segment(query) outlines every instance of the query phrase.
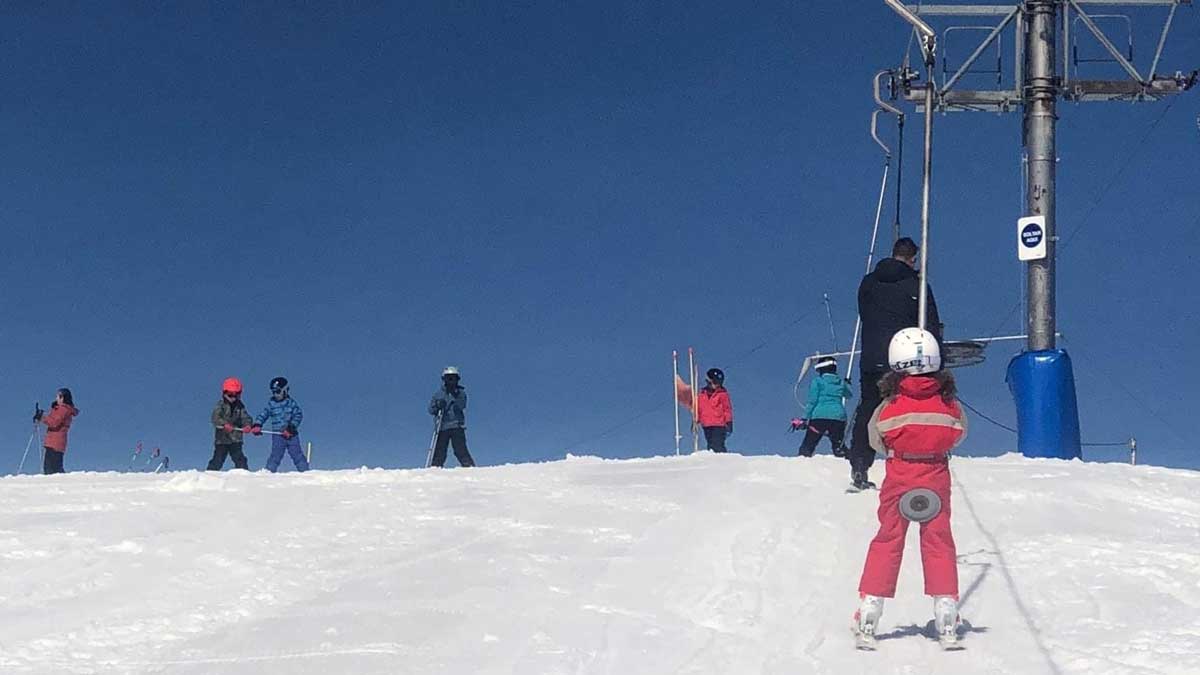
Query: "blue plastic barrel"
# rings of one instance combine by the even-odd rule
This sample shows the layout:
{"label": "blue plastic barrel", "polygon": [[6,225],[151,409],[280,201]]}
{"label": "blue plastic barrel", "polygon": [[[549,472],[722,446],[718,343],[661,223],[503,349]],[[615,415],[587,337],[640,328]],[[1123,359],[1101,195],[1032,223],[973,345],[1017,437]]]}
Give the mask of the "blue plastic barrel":
{"label": "blue plastic barrel", "polygon": [[1018,431],[1018,449],[1025,457],[1071,459],[1082,458],[1077,400],[1071,360],[1065,350],[1025,351],[1012,359],[1008,366],[1006,380],[1015,402]]}

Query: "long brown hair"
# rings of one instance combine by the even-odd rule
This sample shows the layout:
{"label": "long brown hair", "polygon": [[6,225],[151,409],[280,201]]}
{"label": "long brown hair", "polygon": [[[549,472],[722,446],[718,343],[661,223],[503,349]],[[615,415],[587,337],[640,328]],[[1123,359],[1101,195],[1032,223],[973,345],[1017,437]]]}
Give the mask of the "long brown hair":
{"label": "long brown hair", "polygon": [[[919,377],[930,377],[939,382],[939,393],[944,401],[949,402],[956,400],[957,388],[955,378],[949,370],[943,369]],[[885,400],[893,398],[897,394],[899,383],[907,374],[895,371],[888,371],[879,381],[878,385],[880,393]]]}

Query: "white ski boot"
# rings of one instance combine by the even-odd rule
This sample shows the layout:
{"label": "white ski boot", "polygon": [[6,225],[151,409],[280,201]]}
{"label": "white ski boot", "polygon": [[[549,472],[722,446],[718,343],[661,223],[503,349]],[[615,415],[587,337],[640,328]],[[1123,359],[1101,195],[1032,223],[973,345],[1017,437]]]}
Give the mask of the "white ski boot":
{"label": "white ski boot", "polygon": [[856,649],[872,651],[876,648],[875,634],[882,612],[884,599],[877,596],[862,594],[860,598],[860,605],[853,618],[854,622],[853,628],[856,638]]}
{"label": "white ski boot", "polygon": [[957,650],[963,648],[959,643],[957,631],[959,620],[957,599],[953,596],[934,596],[934,623],[939,643],[944,650]]}

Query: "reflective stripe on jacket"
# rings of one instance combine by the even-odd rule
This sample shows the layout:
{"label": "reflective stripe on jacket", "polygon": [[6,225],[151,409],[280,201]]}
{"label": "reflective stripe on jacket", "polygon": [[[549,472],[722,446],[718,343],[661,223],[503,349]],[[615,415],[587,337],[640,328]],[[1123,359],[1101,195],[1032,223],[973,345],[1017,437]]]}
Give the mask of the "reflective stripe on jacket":
{"label": "reflective stripe on jacket", "polygon": [[967,432],[966,417],[957,401],[945,401],[940,394],[940,382],[933,377],[923,376],[906,376],[899,382],[897,395],[883,402],[874,412],[869,425],[870,442],[872,447],[894,459],[917,462],[944,461],[947,455],[964,439]]}

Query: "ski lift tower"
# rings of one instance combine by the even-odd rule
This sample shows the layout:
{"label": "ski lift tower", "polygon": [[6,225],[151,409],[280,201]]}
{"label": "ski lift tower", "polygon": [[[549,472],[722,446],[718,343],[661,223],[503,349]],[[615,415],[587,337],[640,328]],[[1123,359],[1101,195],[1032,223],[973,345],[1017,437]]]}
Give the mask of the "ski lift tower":
{"label": "ski lift tower", "polygon": [[[1007,380],[1017,408],[1019,449],[1029,457],[1076,458],[1082,456],[1074,381],[1070,357],[1056,345],[1056,142],[1057,100],[1080,103],[1103,101],[1154,102],[1184,92],[1196,84],[1198,72],[1159,73],[1160,60],[1177,10],[1193,0],[1024,0],[1002,4],[904,4],[899,0],[884,0],[920,35],[929,75],[924,86],[913,86],[919,75],[905,67],[893,72],[892,93],[914,104],[919,111],[954,111],[1023,112],[1023,143],[1026,154],[1026,212],[1015,227],[1018,258],[1027,265],[1026,350],[1009,362]],[[1125,12],[1158,10],[1166,15],[1147,72],[1134,66],[1132,17]],[[947,52],[953,36],[956,46],[970,30],[984,33],[983,41],[952,70]],[[1079,66],[1098,62],[1125,73],[1122,79],[1085,79],[1078,77]],[[1011,26],[1015,35],[1010,79],[1006,77],[1000,38]],[[995,77],[997,88],[969,90],[960,87],[966,75]],[[946,26],[939,35],[926,21],[947,18],[972,24]],[[1127,31],[1123,50],[1108,36],[1115,26]],[[1098,56],[1081,55],[1079,35],[1084,35]],[[929,61],[941,58],[940,83]],[[989,67],[975,67],[986,54]]]}

